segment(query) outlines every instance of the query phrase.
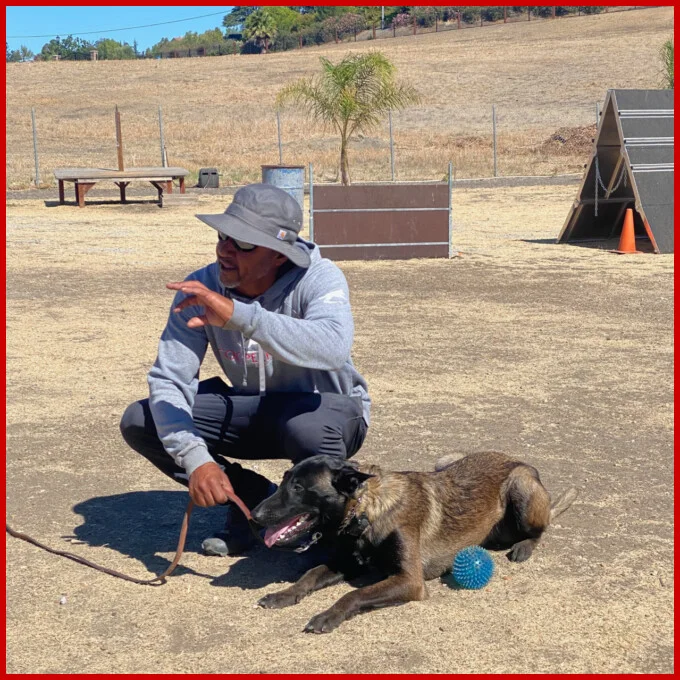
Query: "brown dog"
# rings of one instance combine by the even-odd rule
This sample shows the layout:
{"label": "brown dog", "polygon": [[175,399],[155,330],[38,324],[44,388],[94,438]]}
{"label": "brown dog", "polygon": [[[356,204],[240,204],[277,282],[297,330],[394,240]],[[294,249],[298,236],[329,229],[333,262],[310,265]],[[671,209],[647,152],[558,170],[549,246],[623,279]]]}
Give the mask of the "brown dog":
{"label": "brown dog", "polygon": [[294,605],[313,591],[356,576],[375,566],[383,579],[342,596],[332,607],[312,618],[304,629],[309,632],[330,632],[347,619],[360,611],[427,598],[425,582],[450,571],[455,554],[466,546],[481,545],[491,549],[509,548],[508,559],[519,562],[529,558],[551,520],[569,507],[578,494],[572,487],[553,505],[534,468],[495,451],[468,455],[432,472],[388,472],[372,465],[361,465],[324,455],[304,459],[285,474],[278,491],[252,510],[253,520],[267,529],[264,540],[268,546],[302,551],[317,541],[333,549],[328,563],[312,568],[288,589],[263,597],[257,604],[268,609]]}

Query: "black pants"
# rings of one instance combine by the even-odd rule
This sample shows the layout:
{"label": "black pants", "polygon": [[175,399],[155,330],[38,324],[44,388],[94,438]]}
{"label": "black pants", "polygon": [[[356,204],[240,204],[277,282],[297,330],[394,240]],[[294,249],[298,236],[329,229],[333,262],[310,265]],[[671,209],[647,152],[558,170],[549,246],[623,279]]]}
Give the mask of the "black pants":
{"label": "black pants", "polygon": [[[360,398],[328,393],[271,393],[249,396],[237,395],[218,377],[200,382],[192,413],[194,423],[214,460],[224,467],[237,494],[250,509],[266,497],[269,480],[237,463],[227,461],[225,457],[251,460],[268,459],[285,459],[295,463],[310,456],[323,453],[348,458],[355,454],[364,441],[367,425],[363,418]],[[185,471],[179,467],[165,450],[160,440],[150,411],[148,398],[129,405],[123,416],[120,425],[123,437],[129,445],[167,475],[186,486],[188,482]]]}

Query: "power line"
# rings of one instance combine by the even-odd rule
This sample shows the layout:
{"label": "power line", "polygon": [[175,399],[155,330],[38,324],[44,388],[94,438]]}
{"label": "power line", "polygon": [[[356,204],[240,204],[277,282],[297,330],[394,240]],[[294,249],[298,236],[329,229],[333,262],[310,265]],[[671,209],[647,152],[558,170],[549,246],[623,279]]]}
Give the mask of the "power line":
{"label": "power line", "polygon": [[229,10],[225,9],[224,11],[183,19],[156,23],[138,26],[123,28],[94,31],[77,31],[56,33],[45,35],[22,35],[7,36],[5,37],[15,39],[34,38],[50,38],[60,34],[75,35],[83,35],[108,33],[120,31],[132,30],[169,24],[184,22],[200,18],[226,14]]}

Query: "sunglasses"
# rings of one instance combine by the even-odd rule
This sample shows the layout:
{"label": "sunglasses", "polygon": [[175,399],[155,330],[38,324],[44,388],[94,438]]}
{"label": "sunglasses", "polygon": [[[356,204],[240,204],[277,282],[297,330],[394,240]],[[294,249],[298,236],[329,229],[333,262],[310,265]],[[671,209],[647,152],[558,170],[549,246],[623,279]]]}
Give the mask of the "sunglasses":
{"label": "sunglasses", "polygon": [[242,252],[248,252],[253,250],[258,247],[258,246],[245,242],[235,239],[231,237],[218,232],[218,236],[220,241],[226,241],[230,240],[234,245],[236,249]]}

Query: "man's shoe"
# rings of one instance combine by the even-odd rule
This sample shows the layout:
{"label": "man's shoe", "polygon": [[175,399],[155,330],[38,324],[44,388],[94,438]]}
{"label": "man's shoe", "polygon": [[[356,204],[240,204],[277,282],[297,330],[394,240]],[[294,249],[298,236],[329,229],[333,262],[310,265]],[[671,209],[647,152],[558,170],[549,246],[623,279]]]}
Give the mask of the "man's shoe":
{"label": "man's shoe", "polygon": [[[234,556],[245,552],[256,544],[257,540],[251,530],[247,519],[240,510],[229,503],[227,507],[227,513],[224,530],[204,540],[202,546],[204,553],[211,556]],[[275,483],[270,483],[266,497],[272,495],[278,487]]]}

